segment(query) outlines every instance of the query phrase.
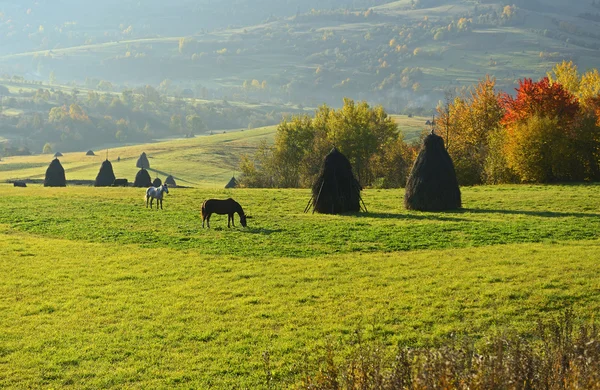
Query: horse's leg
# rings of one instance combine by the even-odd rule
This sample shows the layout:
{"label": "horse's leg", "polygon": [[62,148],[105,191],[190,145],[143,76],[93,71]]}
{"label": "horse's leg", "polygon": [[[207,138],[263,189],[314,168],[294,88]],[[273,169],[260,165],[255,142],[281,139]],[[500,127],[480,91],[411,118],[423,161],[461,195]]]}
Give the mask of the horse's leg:
{"label": "horse's leg", "polygon": [[148,208],[149,201],[149,197],[147,195],[146,197],[146,208]]}
{"label": "horse's leg", "polygon": [[161,211],[163,209],[162,204],[162,198],[158,199],[157,200],[157,210],[158,208],[158,204],[160,201],[160,207]]}
{"label": "horse's leg", "polygon": [[150,207],[152,210],[153,207],[154,197],[151,197],[150,203]]}
{"label": "horse's leg", "polygon": [[235,227],[234,217],[234,213],[232,213],[231,215],[230,213],[231,223],[232,221],[232,226]]}
{"label": "horse's leg", "polygon": [[207,224],[207,227],[210,228],[210,226],[209,222],[211,214],[209,213],[207,216],[206,220]]}

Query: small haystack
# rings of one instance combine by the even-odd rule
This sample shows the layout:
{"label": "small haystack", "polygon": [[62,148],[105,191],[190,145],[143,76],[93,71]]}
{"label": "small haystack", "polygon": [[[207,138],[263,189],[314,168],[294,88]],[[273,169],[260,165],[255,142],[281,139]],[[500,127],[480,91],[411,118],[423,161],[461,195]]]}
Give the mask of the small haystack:
{"label": "small haystack", "polygon": [[134,187],[147,187],[145,188],[152,186],[152,181],[150,175],[147,170],[143,169],[141,169],[136,175],[134,183]]}
{"label": "small haystack", "polygon": [[226,189],[232,188],[236,188],[239,187],[239,183],[235,177],[233,175],[232,177],[228,183],[225,186]]}
{"label": "small haystack", "polygon": [[136,167],[143,169],[147,169],[150,168],[149,160],[148,159],[145,152],[142,152],[136,163]]}
{"label": "small haystack", "polygon": [[156,178],[152,181],[152,185],[155,187],[159,187],[163,184],[162,183],[161,179],[157,177],[158,178]]}
{"label": "small haystack", "polygon": [[95,154],[92,150],[88,150],[86,153],[86,156],[95,156]]}
{"label": "small haystack", "polygon": [[453,163],[444,145],[443,138],[432,133],[425,138],[421,149],[412,169],[406,185],[404,203],[407,209],[426,211],[440,211],[457,209],[461,207],[461,195]]}
{"label": "small haystack", "polygon": [[325,157],[324,162],[319,175],[312,187],[312,196],[305,210],[306,213],[312,205],[313,212],[332,214],[339,214],[347,212],[360,212],[362,199],[360,193],[362,189],[358,181],[353,174],[351,165],[348,159],[334,147],[329,154]]}
{"label": "small haystack", "polygon": [[18,181],[14,181],[13,184],[14,187],[27,187],[26,183],[25,181],[21,181],[17,180]]}
{"label": "small haystack", "polygon": [[44,187],[65,187],[66,183],[65,172],[58,158],[52,160],[49,166],[46,171],[44,182]]}
{"label": "small haystack", "polygon": [[58,152],[57,151],[54,155],[55,158],[62,157],[63,155],[62,153]]}
{"label": "small haystack", "polygon": [[175,187],[177,186],[175,180],[172,175],[169,175],[165,180],[165,184],[166,184],[170,187]]}
{"label": "small haystack", "polygon": [[102,164],[99,172],[95,180],[94,186],[99,187],[108,186],[112,186],[116,178],[113,169],[111,162],[109,160],[105,160]]}

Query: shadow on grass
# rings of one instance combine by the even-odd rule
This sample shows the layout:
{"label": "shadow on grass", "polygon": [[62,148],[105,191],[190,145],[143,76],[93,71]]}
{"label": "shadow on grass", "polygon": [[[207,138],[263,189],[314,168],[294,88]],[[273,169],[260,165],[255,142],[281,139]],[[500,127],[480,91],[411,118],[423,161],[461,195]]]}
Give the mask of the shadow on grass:
{"label": "shadow on grass", "polygon": [[242,230],[243,232],[253,234],[270,235],[274,233],[278,233],[283,231],[283,229],[272,229],[258,228],[248,227]]}
{"label": "shadow on grass", "polygon": [[531,216],[547,218],[564,218],[568,217],[585,218],[596,218],[600,217],[599,213],[564,212],[542,211],[513,210],[487,209],[467,208],[451,211],[448,213],[460,214],[464,214],[468,213],[473,214],[492,214],[519,215]]}
{"label": "shadow on grass", "polygon": [[[151,168],[147,168],[147,170],[155,173],[156,174],[164,175],[165,177],[170,175],[169,173],[155,169]],[[173,175],[172,175],[175,180],[191,184],[197,185],[197,183],[194,183],[186,180],[180,177]]]}
{"label": "shadow on grass", "polygon": [[469,221],[468,219],[460,218],[452,216],[443,216],[440,212],[430,213],[419,212],[418,214],[416,213],[410,212],[399,214],[388,213],[368,212],[363,212],[361,213],[355,213],[343,214],[344,216],[348,216],[364,218],[389,219],[406,220],[425,220],[457,222],[462,222]]}

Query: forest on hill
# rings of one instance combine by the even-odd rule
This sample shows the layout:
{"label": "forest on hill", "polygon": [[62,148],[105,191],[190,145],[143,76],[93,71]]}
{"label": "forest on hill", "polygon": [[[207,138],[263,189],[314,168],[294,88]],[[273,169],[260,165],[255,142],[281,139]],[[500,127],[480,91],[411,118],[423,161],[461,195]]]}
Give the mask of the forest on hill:
{"label": "forest on hill", "polygon": [[[68,1],[58,4],[43,0],[0,3],[0,85],[7,87],[0,94],[0,136],[35,151],[52,141],[68,148],[87,148],[88,142],[75,142],[79,137],[66,135],[59,141],[44,138],[41,123],[49,121],[52,107],[77,104],[92,118],[105,118],[111,124],[93,126],[109,130],[92,132],[105,143],[142,141],[156,136],[189,134],[188,116],[199,116],[207,131],[276,124],[285,113],[302,112],[305,107],[315,108],[324,103],[338,108],[345,97],[382,106],[390,113],[431,115],[449,93],[456,97],[488,74],[495,78],[497,87],[511,94],[521,78],[536,78],[563,60],[571,60],[582,70],[597,68],[600,57],[600,4],[594,0],[578,0],[574,2],[522,0],[513,1],[433,0],[332,0],[322,1],[176,0],[167,5],[157,2],[109,1],[102,4]],[[110,104],[128,100],[127,95],[134,96],[134,106],[109,108]],[[147,104],[153,89],[159,92],[161,103]],[[172,115],[179,115],[181,124],[171,123]],[[233,103],[238,113],[226,108]],[[22,133],[17,127],[30,129]]]}

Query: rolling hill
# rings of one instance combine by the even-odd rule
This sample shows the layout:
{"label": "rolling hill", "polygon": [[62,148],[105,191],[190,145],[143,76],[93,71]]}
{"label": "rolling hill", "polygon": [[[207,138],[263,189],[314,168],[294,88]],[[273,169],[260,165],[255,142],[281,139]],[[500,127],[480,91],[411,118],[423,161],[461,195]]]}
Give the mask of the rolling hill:
{"label": "rolling hill", "polygon": [[[167,175],[173,175],[178,185],[209,188],[221,188],[237,173],[241,154],[252,155],[262,140],[272,144],[275,133],[276,125],[256,129],[225,132],[186,139],[164,140],[160,142],[104,148],[95,151],[96,156],[86,156],[85,151],[64,153],[60,160],[66,172],[67,180],[78,180],[93,181],[98,173],[101,163],[107,156],[112,163],[115,174],[118,178],[127,178],[132,183],[137,172],[136,161],[143,151],[149,156],[151,176],[165,179]],[[52,158],[52,154],[40,154],[29,156],[18,156],[6,157],[0,160],[0,182],[24,179],[43,180],[47,166]],[[408,143],[417,140],[424,127],[425,117],[392,116]]]}
{"label": "rolling hill", "polygon": [[[52,71],[60,82],[107,79],[118,85],[157,84],[167,78],[180,88],[200,85],[210,90],[213,97],[280,103],[290,102],[313,106],[324,103],[339,105],[343,96],[384,104],[388,110],[405,111],[421,108],[429,112],[448,91],[455,93],[487,74],[496,76],[500,88],[510,92],[518,79],[525,77],[539,78],[556,63],[564,59],[572,59],[582,69],[597,67],[600,62],[600,10],[593,1],[581,0],[565,3],[555,0],[542,2],[521,0],[508,7],[497,1],[440,0],[362,1],[332,1],[313,9],[294,1],[285,2],[287,8],[273,7],[267,0],[255,6],[255,14],[263,13],[263,22],[257,23],[232,16],[229,25],[202,25],[183,18],[176,34],[163,28],[155,14],[158,6],[134,7],[125,1],[120,32],[115,21],[91,29],[89,24],[69,24],[70,37],[82,37],[69,40],[66,27],[51,19],[44,29],[33,32],[15,48],[0,50],[0,72],[47,80]],[[204,9],[209,16],[230,4],[189,3],[182,1],[164,9],[166,25],[171,15],[193,15]],[[238,1],[241,10],[250,2]],[[51,25],[54,36],[46,38]],[[5,20],[0,32],[8,28]],[[75,18],[80,14],[73,12],[70,16]]]}

